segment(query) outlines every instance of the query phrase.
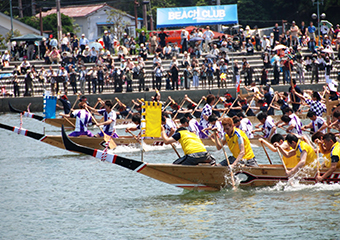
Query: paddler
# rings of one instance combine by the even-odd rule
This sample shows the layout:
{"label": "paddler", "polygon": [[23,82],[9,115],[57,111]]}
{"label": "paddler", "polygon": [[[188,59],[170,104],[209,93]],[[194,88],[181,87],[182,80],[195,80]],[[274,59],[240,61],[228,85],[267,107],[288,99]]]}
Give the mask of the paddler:
{"label": "paddler", "polygon": [[[259,139],[259,143],[260,142],[266,145],[271,151],[276,152],[277,152],[277,148],[276,148],[271,144],[278,143],[285,151],[289,151],[292,150],[292,149],[284,139],[284,137],[280,134],[274,134],[271,139],[271,143],[262,138]],[[287,168],[291,168],[295,167],[298,163],[298,161],[296,157],[296,155],[293,156],[288,158],[284,156],[283,155],[283,160]]]}
{"label": "paddler", "polygon": [[[216,146],[218,150],[222,149],[223,145],[227,144],[233,156],[229,156],[228,158],[232,168],[233,168],[238,164],[243,164],[247,166],[256,167],[258,166],[255,156],[251,147],[250,142],[246,134],[242,130],[238,129],[234,126],[233,120],[230,118],[224,118],[222,121],[222,125],[225,133],[222,140],[222,145],[217,139],[217,134],[214,134],[214,137],[217,144]],[[223,161],[219,163],[219,166],[227,166],[227,160],[223,160]]]}
{"label": "paddler", "polygon": [[326,154],[327,159],[324,163],[325,167],[329,168],[326,173],[325,173],[321,176],[319,172],[317,178],[315,179],[319,182],[323,181],[333,173],[336,169],[336,168],[340,168],[340,163],[339,159],[340,153],[340,146],[339,142],[337,142],[335,135],[332,133],[328,133],[323,136],[322,142],[325,148],[326,149],[330,149],[330,154]]}
{"label": "paddler", "polygon": [[[111,100],[106,100],[102,109],[98,109],[98,110],[89,106],[86,107],[92,111],[92,112],[96,112],[104,116],[104,121],[96,124],[98,127],[103,126],[104,126],[103,130],[105,134],[106,134],[113,137],[113,138],[117,138],[119,137],[115,131],[116,120],[117,118],[116,112],[111,108],[113,108],[113,104]],[[104,133],[100,131],[100,132],[95,135],[94,137],[103,137]]]}
{"label": "paddler", "polygon": [[286,138],[285,139],[290,147],[293,149],[287,152],[279,143],[273,143],[274,147],[278,147],[279,151],[287,158],[289,158],[295,155],[298,161],[298,164],[293,168],[286,173],[288,177],[292,176],[295,173],[301,168],[305,166],[309,166],[315,161],[317,157],[315,152],[314,150],[308,143],[301,140],[296,136],[292,134],[287,134]]}
{"label": "paddler", "polygon": [[181,118],[180,122],[182,123],[181,125],[171,137],[168,137],[165,132],[164,126],[161,126],[161,136],[165,144],[171,144],[177,141],[180,143],[185,155],[173,162],[173,164],[190,165],[197,165],[200,163],[208,163],[215,166],[215,161],[214,157],[210,155],[207,151],[205,147],[199,137],[195,133],[189,132],[185,126],[187,126],[189,122],[187,118]]}
{"label": "paddler", "polygon": [[80,102],[78,105],[80,109],[78,110],[73,110],[68,114],[60,113],[61,116],[68,118],[73,117],[71,118],[76,118],[75,127],[75,131],[74,131],[68,135],[70,136],[75,137],[86,135],[85,136],[91,137],[95,136],[87,129],[89,123],[93,122],[92,121],[92,115],[88,112],[85,109],[86,103],[84,102]]}

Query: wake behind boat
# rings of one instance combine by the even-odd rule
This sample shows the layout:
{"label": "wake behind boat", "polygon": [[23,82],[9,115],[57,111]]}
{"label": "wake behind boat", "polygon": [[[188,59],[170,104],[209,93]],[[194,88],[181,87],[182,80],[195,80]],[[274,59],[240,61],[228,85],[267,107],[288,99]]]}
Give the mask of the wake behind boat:
{"label": "wake behind boat", "polygon": [[[62,126],[62,138],[66,149],[71,151],[80,152],[97,158],[107,162],[116,164],[131,170],[174,186],[189,190],[218,191],[231,185],[230,170],[226,167],[219,167],[207,165],[201,165],[189,166],[173,164],[156,164],[143,162],[108,153],[100,150],[82,146],[71,141]],[[235,176],[239,181],[239,186],[246,187],[253,187],[272,186],[280,182],[286,182],[289,180],[282,165],[261,165],[258,167],[242,167],[235,171]],[[317,169],[313,169],[300,180],[300,183],[307,184],[316,184]],[[337,169],[332,175],[325,179],[324,183],[332,184],[340,182],[340,169]],[[321,171],[322,175],[326,171]]]}

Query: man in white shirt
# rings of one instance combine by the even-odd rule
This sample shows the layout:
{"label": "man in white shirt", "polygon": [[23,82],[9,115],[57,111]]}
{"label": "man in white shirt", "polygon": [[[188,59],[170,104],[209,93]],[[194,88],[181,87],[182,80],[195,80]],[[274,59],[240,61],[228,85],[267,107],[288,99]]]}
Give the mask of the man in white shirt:
{"label": "man in white shirt", "polygon": [[84,51],[86,46],[89,44],[89,41],[86,37],[85,39],[85,34],[82,34],[81,38],[79,40],[79,44],[82,51],[82,52]]}
{"label": "man in white shirt", "polygon": [[204,50],[205,52],[209,52],[209,44],[214,37],[214,33],[211,31],[209,25],[208,27],[207,25],[206,30],[203,34],[204,42]]}

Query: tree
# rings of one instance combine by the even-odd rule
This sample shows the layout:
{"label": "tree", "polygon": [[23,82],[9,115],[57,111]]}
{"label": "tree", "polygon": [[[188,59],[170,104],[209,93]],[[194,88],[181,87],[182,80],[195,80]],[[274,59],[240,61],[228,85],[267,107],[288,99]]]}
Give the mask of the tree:
{"label": "tree", "polygon": [[107,15],[108,15],[107,22],[108,24],[113,25],[113,29],[111,29],[111,32],[114,32],[116,35],[117,39],[121,39],[122,36],[127,26],[127,22],[125,21],[124,20],[124,16],[128,15],[123,11],[118,9],[111,9],[110,11],[106,11]]}
{"label": "tree", "polygon": [[[57,34],[57,14],[51,14],[46,16],[42,18],[43,26],[43,30],[46,31],[51,31],[48,33],[50,33],[56,36]],[[61,13],[62,28],[62,32],[65,33],[69,32],[73,32],[73,33],[77,31],[77,25],[73,24],[74,20],[66,15],[62,14]],[[21,19],[20,20],[20,21],[37,29],[40,30],[40,19],[37,17],[33,16],[31,17],[25,17]]]}
{"label": "tree", "polygon": [[3,37],[0,33],[0,49],[3,49],[7,47],[7,45],[6,45],[10,40],[13,37],[16,37],[20,36],[21,34],[19,30],[15,29],[13,32],[13,36],[12,35],[11,31],[10,31],[4,36]]}

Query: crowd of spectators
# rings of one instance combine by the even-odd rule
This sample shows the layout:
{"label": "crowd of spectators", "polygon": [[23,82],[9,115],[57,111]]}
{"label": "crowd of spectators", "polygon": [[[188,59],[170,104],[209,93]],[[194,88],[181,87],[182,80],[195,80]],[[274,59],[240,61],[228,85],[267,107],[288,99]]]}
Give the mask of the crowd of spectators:
{"label": "crowd of spectators", "polygon": [[[312,81],[319,82],[319,70],[325,70],[326,83],[330,81],[330,73],[333,61],[340,56],[340,28],[337,24],[336,29],[328,28],[326,24],[322,24],[320,39],[322,46],[317,46],[316,29],[312,21],[308,27],[302,22],[300,27],[293,21],[288,29],[282,33],[277,23],[269,36],[261,35],[256,26],[252,31],[249,26],[227,35],[221,34],[216,38],[214,33],[208,26],[204,29],[200,28],[195,28],[190,32],[182,28],[180,42],[171,42],[167,40],[168,34],[163,28],[159,33],[151,32],[148,37],[145,32],[141,31],[137,39],[124,33],[120,41],[109,31],[105,31],[101,40],[90,43],[83,33],[79,39],[75,34],[64,33],[59,43],[52,35],[40,42],[39,46],[30,41],[23,44],[13,45],[11,51],[5,51],[1,57],[1,67],[8,67],[11,60],[18,60],[23,59],[20,65],[14,66],[13,77],[14,96],[19,96],[18,75],[25,75],[25,96],[33,95],[33,83],[40,84],[44,88],[48,88],[54,94],[61,92],[60,84],[62,84],[64,93],[67,94],[69,85],[75,95],[78,91],[78,85],[83,95],[87,87],[88,93],[102,93],[104,86],[111,87],[114,92],[122,92],[124,87],[126,92],[133,92],[132,83],[133,79],[138,79],[138,91],[144,91],[150,88],[157,89],[178,90],[180,86],[187,89],[200,87],[204,88],[216,86],[225,88],[227,80],[235,82],[243,72],[245,85],[251,85],[256,69],[250,66],[245,56],[240,66],[237,61],[231,62],[228,53],[236,51],[241,51],[248,55],[252,55],[256,51],[262,53],[263,67],[260,72],[260,83],[265,85],[268,80],[268,70],[273,72],[272,84],[284,83],[290,82],[291,70],[295,70],[296,74],[295,78],[305,84],[305,73],[309,70],[312,74]],[[149,71],[154,77],[149,87],[145,82],[146,72],[145,65],[149,55],[153,58],[153,70]],[[50,67],[37,70],[29,61],[42,58]],[[302,57],[301,49],[306,46],[311,54]],[[336,52],[334,54],[332,45],[335,45]],[[58,63],[58,70],[52,67]],[[86,63],[93,63],[90,68]]]}

